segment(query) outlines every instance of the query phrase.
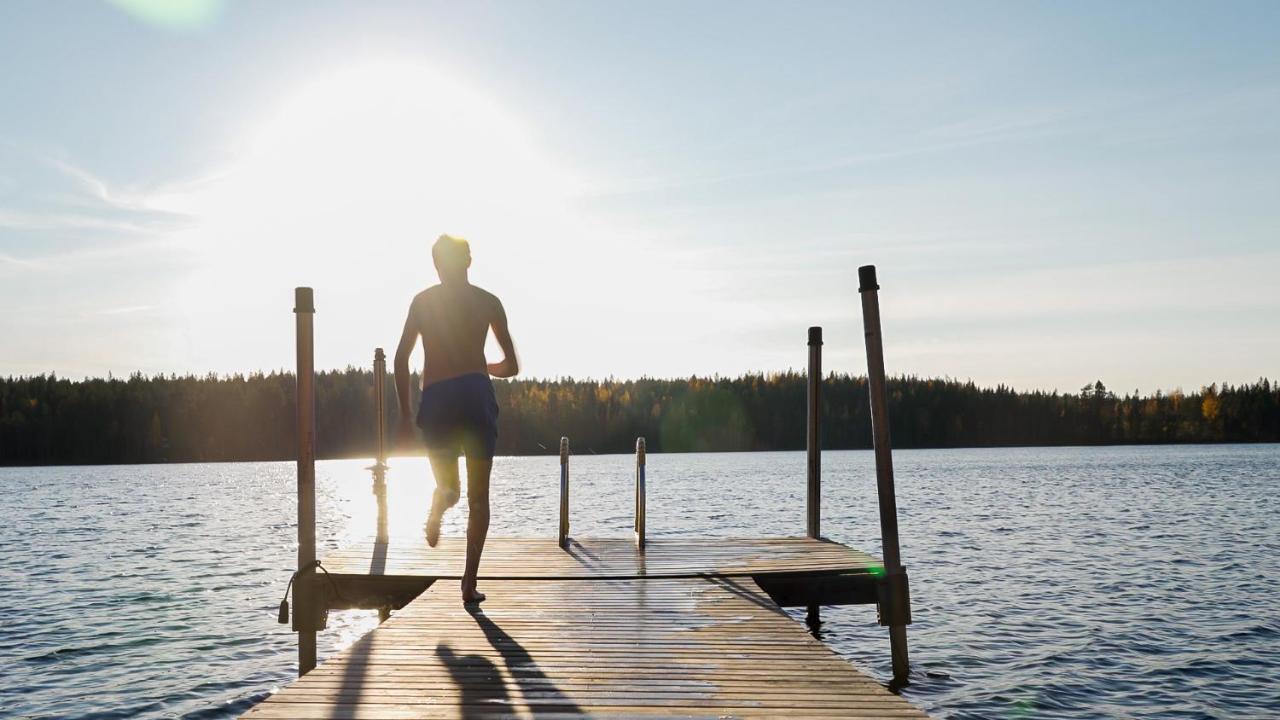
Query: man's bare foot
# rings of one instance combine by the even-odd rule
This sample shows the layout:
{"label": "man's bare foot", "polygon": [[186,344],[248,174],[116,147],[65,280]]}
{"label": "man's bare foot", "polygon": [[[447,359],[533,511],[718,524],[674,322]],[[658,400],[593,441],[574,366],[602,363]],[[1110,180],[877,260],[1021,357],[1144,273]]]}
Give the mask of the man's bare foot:
{"label": "man's bare foot", "polygon": [[435,547],[438,543],[442,517],[444,512],[458,502],[459,494],[455,492],[442,492],[438,487],[433,493],[432,506],[425,527],[425,533],[427,542],[430,547]]}
{"label": "man's bare foot", "polygon": [[478,604],[486,599],[485,594],[479,592],[476,588],[476,581],[463,578],[461,585],[461,592],[463,603],[467,605]]}
{"label": "man's bare foot", "polygon": [[438,544],[442,513],[436,512],[434,505],[425,524],[425,530],[426,540],[429,546],[434,548]]}

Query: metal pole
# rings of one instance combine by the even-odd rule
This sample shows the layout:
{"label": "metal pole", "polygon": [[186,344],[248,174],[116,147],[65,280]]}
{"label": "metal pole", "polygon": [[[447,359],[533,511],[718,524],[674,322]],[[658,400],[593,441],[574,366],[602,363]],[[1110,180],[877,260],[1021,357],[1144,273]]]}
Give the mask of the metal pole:
{"label": "metal pole", "polygon": [[820,426],[822,373],[821,360],[823,340],[821,327],[809,327],[808,332],[808,345],[809,349],[808,366],[807,463],[806,529],[808,538],[817,538],[821,536],[820,523],[821,491],[820,463],[821,441],[821,430]]}
{"label": "metal pole", "polygon": [[562,437],[560,441],[560,463],[561,467],[560,484],[560,504],[558,542],[561,548],[566,548],[568,544],[569,522],[569,441],[567,437]]}
{"label": "metal pole", "polygon": [[315,521],[315,409],[314,378],[314,303],[312,287],[297,287],[295,293],[297,363],[296,386],[296,427],[298,494],[297,498],[298,544],[297,564],[300,572],[294,584],[294,628],[298,633],[298,672],[301,677],[316,666],[316,601],[312,569],[316,556]]}
{"label": "metal pole", "polygon": [[878,301],[878,287],[875,266],[869,265],[858,268],[868,368],[869,395],[872,424],[885,575],[878,587],[880,624],[890,627],[893,680],[895,684],[907,684],[909,665],[905,626],[911,622],[907,575],[900,556],[897,514],[887,410],[887,397]]}
{"label": "metal pole", "polygon": [[646,480],[645,476],[646,458],[646,442],[644,437],[638,437],[636,441],[636,479],[635,500],[636,504],[635,517],[635,540],[637,548],[643,551],[646,545]]}

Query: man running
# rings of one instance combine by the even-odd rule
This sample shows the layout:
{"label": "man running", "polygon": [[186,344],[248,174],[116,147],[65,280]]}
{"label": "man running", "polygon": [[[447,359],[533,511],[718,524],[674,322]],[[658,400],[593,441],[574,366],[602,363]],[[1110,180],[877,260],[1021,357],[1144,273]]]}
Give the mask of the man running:
{"label": "man running", "polygon": [[[469,283],[470,249],[466,240],[441,235],[432,247],[432,256],[441,282],[414,296],[395,357],[394,370],[400,416],[400,439],[402,444],[412,440],[413,430],[408,421],[410,413],[409,358],[420,335],[425,355],[421,399],[416,424],[422,431],[436,484],[425,529],[427,543],[434,548],[438,541],[442,514],[460,499],[458,457],[460,450],[466,457],[469,508],[465,567],[461,585],[463,603],[478,603],[486,597],[476,589],[478,568],[489,525],[489,483],[497,437],[498,407],[489,375],[505,379],[518,373],[518,365],[503,306],[496,296]],[[504,356],[500,363],[487,363],[484,350],[488,329],[492,328]]]}

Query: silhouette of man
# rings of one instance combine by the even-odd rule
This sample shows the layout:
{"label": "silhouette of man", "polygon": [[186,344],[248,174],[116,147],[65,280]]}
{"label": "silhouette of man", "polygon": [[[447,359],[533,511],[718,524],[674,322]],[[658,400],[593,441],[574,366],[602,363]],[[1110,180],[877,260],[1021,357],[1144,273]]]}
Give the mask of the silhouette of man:
{"label": "silhouette of man", "polygon": [[[425,529],[427,543],[433,547],[438,543],[442,514],[458,501],[460,492],[458,453],[465,453],[469,508],[465,567],[461,585],[463,603],[479,603],[485,596],[476,589],[478,568],[489,525],[489,483],[497,437],[498,407],[489,375],[506,379],[517,374],[518,365],[503,306],[497,296],[470,284],[467,273],[472,260],[468,242],[442,234],[433,245],[432,255],[440,282],[413,297],[395,358],[394,370],[400,416],[400,443],[412,441],[413,429],[408,420],[410,415],[409,358],[420,335],[425,356],[421,400],[415,424],[421,429],[436,484]],[[499,363],[487,363],[484,352],[485,340],[491,327],[504,356]]]}

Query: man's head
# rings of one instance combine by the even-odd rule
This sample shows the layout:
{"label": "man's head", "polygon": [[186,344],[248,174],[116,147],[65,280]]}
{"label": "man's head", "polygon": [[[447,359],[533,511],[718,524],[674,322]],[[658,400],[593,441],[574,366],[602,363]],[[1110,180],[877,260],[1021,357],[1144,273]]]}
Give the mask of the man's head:
{"label": "man's head", "polygon": [[446,234],[441,234],[432,247],[432,256],[439,276],[442,282],[465,278],[468,269],[471,263],[471,256],[469,244],[465,239],[452,237]]}

